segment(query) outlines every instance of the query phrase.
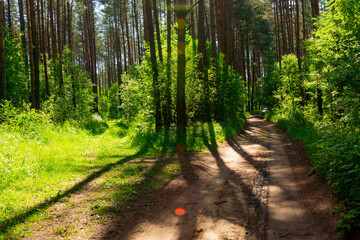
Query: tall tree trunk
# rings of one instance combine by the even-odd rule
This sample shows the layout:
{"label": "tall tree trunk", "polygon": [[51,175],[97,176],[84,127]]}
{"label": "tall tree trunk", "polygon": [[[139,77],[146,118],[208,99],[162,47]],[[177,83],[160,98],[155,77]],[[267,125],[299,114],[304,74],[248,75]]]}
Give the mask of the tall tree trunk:
{"label": "tall tree trunk", "polygon": [[249,41],[249,31],[247,28],[246,35],[246,47],[247,63],[247,80],[248,100],[248,108],[249,112],[251,110],[250,101],[250,92],[251,80],[250,65],[250,58]]}
{"label": "tall tree trunk", "polygon": [[[36,10],[34,0],[26,0],[27,5],[28,23],[29,41],[29,45],[31,60],[31,92],[32,108],[40,109],[40,93],[39,89],[40,85],[39,66],[39,46],[37,37],[36,16]],[[31,35],[31,40],[30,38]]]}
{"label": "tall tree trunk", "polygon": [[0,1],[0,100],[6,100],[6,67],[5,54],[4,35],[4,1]]}
{"label": "tall tree trunk", "polygon": [[136,0],[133,0],[133,5],[135,17],[136,34],[137,40],[138,56],[138,61],[140,65],[141,60],[141,56],[142,54],[140,44],[140,34],[139,30],[138,15],[137,9]]}
{"label": "tall tree trunk", "polygon": [[149,42],[150,40],[150,39],[147,27],[148,26],[148,22],[146,14],[145,5],[144,0],[142,0],[143,6],[143,14],[144,30],[144,40],[145,42]]}
{"label": "tall tree trunk", "polygon": [[217,36],[218,46],[221,52],[223,49],[222,32],[222,23],[220,15],[220,1],[215,1],[216,5],[215,9],[216,13],[216,24]]}
{"label": "tall tree trunk", "polygon": [[170,128],[171,120],[171,56],[171,49],[172,51],[171,42],[171,34],[172,29],[171,24],[171,15],[172,17],[171,10],[171,0],[166,0],[167,8],[167,54],[166,73],[167,77],[166,82],[165,97],[166,103],[163,105],[165,106],[164,113],[164,124],[166,128]]}
{"label": "tall tree trunk", "polygon": [[[118,24],[118,20],[117,13],[116,8],[117,10],[116,4],[116,0],[114,0],[114,12],[115,30],[115,38],[116,52],[115,50],[117,61],[117,77],[118,77],[117,81],[119,86],[122,84],[121,80],[122,70],[122,66],[121,49],[120,40]],[[120,94],[119,96],[120,101],[121,103]]]}
{"label": "tall tree trunk", "polygon": [[89,28],[90,38],[89,36],[90,48],[91,68],[92,76],[93,88],[93,92],[95,96],[94,102],[95,102],[94,112],[98,112],[98,90],[97,69],[96,48],[96,39],[95,24],[94,9],[93,2],[94,1],[90,0],[89,7],[89,14],[90,24]]}
{"label": "tall tree trunk", "polygon": [[215,65],[216,61],[216,36],[215,29],[216,31],[215,18],[215,5],[214,0],[210,0],[210,12],[211,30],[211,35],[212,51],[213,65]]}
{"label": "tall tree trunk", "polygon": [[62,34],[61,27],[61,20],[60,1],[62,0],[57,0],[57,31],[58,49],[58,65],[59,63],[58,75],[60,87],[62,92],[63,83],[62,64],[62,41],[61,32]]}
{"label": "tall tree trunk", "polygon": [[11,10],[11,4],[10,0],[7,0],[7,5],[8,11],[7,9],[8,21],[8,27],[12,33],[13,31],[12,21]]}
{"label": "tall tree trunk", "polygon": [[[122,13],[121,15],[123,9],[124,9],[122,4],[121,3],[120,1],[120,17],[119,15],[121,28],[122,40],[123,49],[124,61],[124,71],[126,72],[128,68],[127,67],[127,59],[128,61],[127,56],[126,50],[125,33],[124,21],[122,15]],[[146,14],[143,15],[146,16]],[[147,35],[149,35],[148,32]]]}
{"label": "tall tree trunk", "polygon": [[300,17],[299,0],[296,0],[296,53],[298,62],[298,66],[300,77],[300,89],[301,105],[304,106],[305,102],[305,95],[303,86],[302,69],[301,57],[300,40]]}
{"label": "tall tree trunk", "polygon": [[147,27],[150,39],[150,47],[151,63],[152,67],[153,83],[154,95],[155,117],[155,126],[156,132],[159,132],[161,128],[161,123],[160,96],[160,92],[158,80],[158,72],[156,56],[155,44],[154,33],[154,28],[152,20],[151,0],[145,0],[145,7],[147,22]]}
{"label": "tall tree trunk", "polygon": [[130,67],[133,63],[132,54],[131,55],[130,44],[130,37],[128,21],[127,12],[127,0],[124,0],[124,7],[125,21],[126,33],[127,43],[128,53],[129,61],[129,65]]}
{"label": "tall tree trunk", "polygon": [[[21,37],[22,49],[25,50],[26,48],[26,42],[25,25],[24,15],[23,6],[23,0],[18,0],[19,12],[20,28],[21,34],[22,32]],[[23,56],[25,64],[26,71],[28,68],[28,58],[26,53],[24,52]]]}
{"label": "tall tree trunk", "polygon": [[44,2],[45,1],[41,0],[41,20],[42,38],[43,52],[42,50],[43,56],[43,62],[45,79],[46,91],[47,96],[50,97],[49,83],[48,78],[47,60],[46,51],[46,36],[45,31],[44,14]]}
{"label": "tall tree trunk", "polygon": [[288,54],[289,53],[288,48],[286,36],[286,30],[284,18],[283,7],[283,0],[279,0],[279,4],[280,18],[281,29],[283,45],[281,46],[283,47],[282,51],[284,54]]}
{"label": "tall tree trunk", "polygon": [[[317,103],[318,111],[320,116],[323,116],[323,95],[322,90],[319,85],[319,83],[318,82],[317,93]],[[311,0],[311,4],[312,16],[314,22],[315,22],[320,13],[319,12],[319,1],[317,0]]]}
{"label": "tall tree trunk", "polygon": [[279,20],[278,11],[279,13],[278,4],[278,0],[275,0],[274,11],[274,19],[275,27],[276,37],[277,61],[279,63],[280,69],[281,67],[282,51],[281,44],[280,33]]}
{"label": "tall tree trunk", "polygon": [[[303,38],[304,42],[308,37],[307,34],[307,30],[306,15],[306,2],[305,0],[301,0],[302,10],[302,16],[303,32]],[[305,48],[304,51],[306,50]]]}
{"label": "tall tree trunk", "polygon": [[[190,18],[191,24],[190,22],[191,35],[195,40],[196,36],[195,21],[194,14],[194,10],[192,10],[190,14]],[[194,0],[190,0],[190,4],[192,8],[194,3],[193,1]]]}
{"label": "tall tree trunk", "polygon": [[50,25],[51,31],[52,49],[52,58],[55,59],[57,58],[57,54],[56,33],[56,26],[54,20],[54,6],[53,1],[55,0],[49,0],[50,16]]}
{"label": "tall tree trunk", "polygon": [[158,0],[152,0],[153,4],[154,17],[156,30],[156,36],[158,48],[159,59],[161,63],[163,62],[162,49],[160,35],[159,19],[159,15],[158,14],[156,2]]}
{"label": "tall tree trunk", "polygon": [[204,22],[205,6],[204,0],[200,0],[199,3],[198,10],[199,8],[198,21],[198,52],[200,55],[199,63],[198,65],[199,77],[200,81],[202,81],[204,89],[204,119],[205,123],[210,121],[209,96],[209,86],[208,79],[207,66],[206,45],[206,39]]}
{"label": "tall tree trunk", "polygon": [[186,114],[186,110],[185,87],[185,70],[186,66],[185,49],[186,43],[185,41],[186,9],[182,9],[181,7],[186,6],[186,0],[177,0],[178,5],[176,11],[177,11],[178,25],[178,42],[177,46],[178,58],[177,86],[177,108],[176,106],[177,114],[177,138],[179,149],[182,150],[180,145],[186,146],[186,127],[187,123]]}

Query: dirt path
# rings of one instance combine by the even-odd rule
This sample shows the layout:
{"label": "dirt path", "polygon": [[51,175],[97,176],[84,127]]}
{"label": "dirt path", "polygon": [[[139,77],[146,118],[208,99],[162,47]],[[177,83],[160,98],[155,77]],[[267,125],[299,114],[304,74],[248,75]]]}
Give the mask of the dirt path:
{"label": "dirt path", "polygon": [[[331,204],[326,198],[326,189],[322,191],[318,189],[305,189],[312,183],[296,177],[308,178],[309,165],[303,163],[304,167],[293,168],[289,161],[287,153],[294,153],[294,149],[290,150],[283,146],[283,141],[289,141],[277,127],[267,121],[251,116],[248,120],[248,124],[243,133],[221,145],[217,150],[211,151],[210,155],[191,159],[192,164],[184,169],[182,176],[172,181],[155,197],[154,206],[147,209],[144,215],[136,219],[118,219],[116,224],[110,226],[103,238],[108,239],[150,240],[155,239],[244,239],[312,239],[321,240],[337,239],[334,229],[335,217],[331,215]],[[186,209],[186,214],[180,217],[174,214],[174,210],[179,207]],[[316,178],[310,177],[314,185],[321,185]],[[126,222],[131,223],[132,229],[126,228]],[[318,199],[311,200],[313,196]]]}
{"label": "dirt path", "polygon": [[[326,240],[336,239],[335,224],[337,219],[331,214],[332,203],[327,198],[328,188],[313,175],[309,177],[310,167],[303,154],[303,150],[300,143],[290,141],[283,132],[274,125],[264,120],[251,116],[247,118],[248,124],[242,134],[237,135],[206,155],[198,157],[184,157],[180,159],[183,163],[180,176],[166,183],[164,187],[134,204],[134,206],[105,224],[97,224],[92,232],[75,234],[71,239],[101,239],[144,240],[189,239],[218,240],[256,239],[260,240],[287,239],[295,240],[299,239]],[[178,216],[173,212],[178,208],[184,208],[187,212],[182,216]]]}

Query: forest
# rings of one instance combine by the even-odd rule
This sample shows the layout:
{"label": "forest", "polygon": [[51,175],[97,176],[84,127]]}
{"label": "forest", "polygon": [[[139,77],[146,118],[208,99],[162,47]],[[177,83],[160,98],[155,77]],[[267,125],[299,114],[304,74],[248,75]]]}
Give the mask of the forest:
{"label": "forest", "polygon": [[[293,141],[300,141],[311,164],[311,173],[329,185],[331,197],[337,201],[332,210],[337,215],[336,228],[338,238],[345,238],[360,230],[360,4],[359,0],[24,0],[0,0],[0,239],[33,239],[34,223],[53,220],[48,211],[54,204],[61,203],[101,176],[106,179],[99,183],[106,194],[100,198],[105,203],[91,202],[89,209],[102,221],[121,208],[131,208],[132,204],[150,192],[156,192],[168,181],[184,173],[192,163],[180,161],[182,156],[200,156],[207,150],[218,160],[216,153],[222,144],[243,131],[250,116],[259,115],[286,131]],[[68,225],[54,227],[53,234],[68,238],[78,231]],[[154,165],[126,164],[147,157],[156,159]],[[171,160],[161,162],[165,156]]]}

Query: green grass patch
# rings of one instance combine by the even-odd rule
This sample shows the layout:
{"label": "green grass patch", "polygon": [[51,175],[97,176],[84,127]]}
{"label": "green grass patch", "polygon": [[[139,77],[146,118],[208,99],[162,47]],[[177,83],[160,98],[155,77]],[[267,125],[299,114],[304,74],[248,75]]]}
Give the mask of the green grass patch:
{"label": "green grass patch", "polygon": [[318,121],[313,123],[307,120],[306,116],[301,111],[297,110],[289,113],[267,113],[266,118],[270,120],[287,131],[294,140],[302,140],[307,150],[307,154],[312,161],[313,169],[319,172],[320,176],[330,183],[334,193],[343,200],[343,205],[339,212],[342,218],[337,227],[340,236],[345,236],[353,230],[360,227],[360,161],[360,130],[358,126],[345,126],[340,123]]}
{"label": "green grass patch", "polygon": [[[81,190],[87,183],[109,173],[109,177],[100,184],[104,189],[117,187],[116,191],[111,192],[104,204],[89,206],[90,210],[98,213],[107,212],[106,208],[112,211],[120,205],[127,206],[144,194],[160,187],[166,180],[178,175],[180,164],[160,158],[151,166],[144,164],[128,165],[124,164],[141,156],[170,156],[176,154],[176,135],[174,130],[164,131],[157,133],[150,131],[144,131],[140,123],[130,123],[120,120],[105,122],[98,115],[81,122],[68,121],[61,124],[54,124],[45,113],[31,111],[19,112],[13,109],[0,119],[0,239],[18,239],[25,235],[30,234],[31,223],[47,219],[46,209],[56,202],[66,202],[71,194]],[[245,117],[226,123],[194,123],[188,126],[187,144],[188,150],[207,149],[216,148],[219,142],[241,130],[245,124]],[[58,228],[58,235],[66,235],[70,232]]]}

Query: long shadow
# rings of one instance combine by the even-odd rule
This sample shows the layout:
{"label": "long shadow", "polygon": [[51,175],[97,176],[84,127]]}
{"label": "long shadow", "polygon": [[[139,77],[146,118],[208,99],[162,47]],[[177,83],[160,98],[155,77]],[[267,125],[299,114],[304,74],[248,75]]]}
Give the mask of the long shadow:
{"label": "long shadow", "polygon": [[[259,208],[261,204],[259,198],[255,197],[253,193],[252,188],[247,185],[239,175],[238,173],[228,167],[227,166],[224,161],[221,157],[217,149],[213,150],[210,150],[211,153],[216,160],[216,162],[221,172],[226,175],[231,179],[233,183],[237,184],[249,197],[249,203],[248,207]],[[260,173],[266,175],[265,166],[264,164],[260,164],[256,161],[247,153],[243,150],[237,142],[232,139],[227,139],[227,141],[231,147]],[[261,233],[258,232],[258,229],[255,228],[257,222],[259,222],[259,216],[249,216],[247,222],[245,226],[247,230],[251,235],[255,235],[256,239],[265,239],[265,232]],[[213,125],[209,124],[209,132],[212,132],[214,130],[211,130],[212,126]]]}
{"label": "long shadow", "polygon": [[[201,136],[204,143],[215,159],[218,166],[220,170],[220,174],[225,182],[230,181],[238,185],[246,194],[250,196],[252,190],[246,185],[238,174],[234,171],[227,167],[224,161],[221,157],[217,149],[217,146],[214,128],[212,123],[207,123],[208,126],[209,138],[202,124]],[[223,218],[235,224],[239,225],[240,223],[238,217],[235,212],[224,212],[221,216],[219,212],[223,212],[221,205],[217,205],[218,203],[209,203],[212,204],[216,204],[215,208],[217,212],[214,216],[212,213],[208,213],[207,216],[216,219]],[[190,239],[188,230],[188,226],[191,226],[195,231],[197,226],[196,222],[197,218],[185,218],[181,220],[183,223],[180,227],[180,235],[178,238],[179,240],[184,239]],[[193,180],[192,178],[186,178],[186,174],[190,171],[190,175],[195,175],[191,162],[187,162],[189,163],[183,164],[184,168],[183,174],[188,184],[191,184]],[[234,204],[237,210],[244,214],[245,209],[242,202],[236,198],[232,198],[231,200]],[[235,197],[235,193],[231,187],[230,190],[230,195]],[[222,198],[223,196],[219,196]],[[188,200],[191,201],[191,199]]]}
{"label": "long shadow", "polygon": [[24,222],[28,219],[35,214],[47,209],[54,204],[58,202],[62,199],[67,197],[83,188],[89,183],[115,167],[126,163],[139,157],[144,154],[148,151],[149,147],[148,145],[144,145],[136,154],[126,157],[116,162],[108,164],[103,167],[99,170],[94,172],[87,177],[82,181],[76,184],[72,187],[64,192],[55,196],[48,200],[38,204],[32,207],[25,212],[17,215],[9,219],[3,220],[5,221],[0,221],[0,233],[5,233],[9,231],[13,227]]}
{"label": "long shadow", "polygon": [[[117,228],[110,227],[107,231],[102,237],[102,239],[126,239],[129,235],[143,218],[146,214],[144,213],[147,211],[146,204],[150,201],[154,200],[156,195],[162,191],[171,181],[168,181],[158,188],[152,184],[156,183],[160,179],[157,179],[164,168],[164,167],[171,163],[166,157],[158,157],[155,162],[150,169],[146,171],[142,180],[131,185],[131,188],[139,190],[141,193],[140,195],[127,198],[126,202],[130,202],[133,204],[137,204],[138,210],[139,211],[135,212],[131,209],[122,209],[123,212],[120,214],[125,217],[117,218],[113,223],[112,221],[111,226],[117,226]],[[170,136],[169,132],[165,131],[163,141],[163,146],[161,151],[164,153],[168,151],[171,147],[169,144]],[[189,162],[181,161],[181,170],[187,166],[188,166]],[[121,201],[121,198],[116,200]]]}
{"label": "long shadow", "polygon": [[[119,218],[110,224],[106,233],[102,235],[102,239],[126,239],[139,223],[147,216],[145,211],[149,211],[149,208],[143,205],[156,199],[156,195],[162,192],[168,182],[159,189],[149,191],[145,194],[141,195],[141,199],[138,200],[136,211],[129,209],[124,210]],[[206,133],[205,129],[201,129],[201,136],[203,141],[215,159],[220,170],[220,174],[227,177],[228,180],[237,184],[250,198],[252,190],[236,172],[227,167],[224,161],[220,156],[217,147],[214,128],[212,123],[208,123],[208,127],[209,137]],[[186,180],[188,187],[196,183],[199,177],[195,170],[195,166],[191,161],[191,157],[182,155],[178,156],[181,168],[180,175]],[[161,158],[157,158],[154,164],[148,172],[140,182],[136,183],[138,185],[144,185],[146,186],[153,181],[166,165],[166,159]],[[178,239],[190,239],[189,226],[195,230],[197,226],[197,218],[191,217],[186,214],[181,218],[179,229],[179,235]],[[236,213],[229,212],[224,214],[223,216],[213,216],[208,213],[208,217],[217,218],[223,218],[236,224],[240,224],[236,219]],[[235,204],[234,205],[244,213],[245,206],[243,204],[239,199],[234,199]],[[166,143],[167,136],[164,136],[164,146],[163,150],[167,150]],[[250,162],[254,163],[254,162],[249,155],[247,158]],[[185,202],[189,202],[194,201],[191,199],[184,199]],[[221,211],[221,206],[218,206],[219,210]],[[131,199],[135,201],[137,199]]]}

